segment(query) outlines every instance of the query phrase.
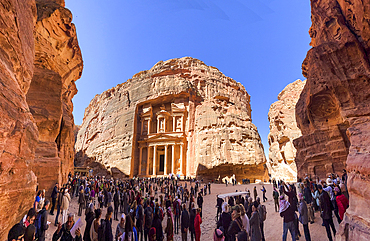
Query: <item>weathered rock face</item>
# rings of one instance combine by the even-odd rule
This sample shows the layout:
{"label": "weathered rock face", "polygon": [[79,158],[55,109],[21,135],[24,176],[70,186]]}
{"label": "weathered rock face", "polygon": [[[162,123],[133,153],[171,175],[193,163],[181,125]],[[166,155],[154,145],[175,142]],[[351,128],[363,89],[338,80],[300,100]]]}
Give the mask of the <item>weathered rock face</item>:
{"label": "weathered rock face", "polygon": [[1,25],[0,40],[0,80],[1,84],[0,111],[1,115],[0,126],[0,193],[0,240],[5,240],[9,229],[18,222],[33,204],[37,183],[41,189],[47,189],[57,181],[67,174],[73,164],[73,123],[71,99],[76,92],[74,81],[79,78],[82,68],[82,59],[77,43],[74,26],[71,22],[71,15],[69,11],[63,8],[65,1],[37,1],[31,0],[19,1],[11,0],[0,3],[0,21]]}
{"label": "weathered rock face", "polygon": [[136,176],[164,175],[170,173],[191,176],[199,175],[214,178],[235,173],[237,178],[246,177],[262,179],[267,177],[263,149],[257,129],[251,121],[250,97],[241,84],[225,76],[217,68],[206,66],[202,61],[187,57],[157,63],[152,69],[138,73],[131,79],[95,97],[85,111],[84,119],[77,137],[76,148],[76,163],[91,162],[101,163],[109,169],[115,167],[127,175]]}
{"label": "weathered rock face", "polygon": [[303,72],[307,79],[306,85],[296,106],[296,117],[298,125],[302,132],[302,136],[294,141],[297,151],[296,163],[299,177],[306,173],[323,179],[328,172],[341,172],[342,168],[346,168],[349,172],[348,184],[350,199],[350,206],[336,236],[337,240],[370,240],[370,208],[369,180],[370,168],[369,164],[370,154],[369,132],[370,120],[370,68],[369,64],[370,42],[370,1],[339,0],[341,1],[317,0],[311,1],[312,15],[312,26],[310,30],[312,48],[308,53],[303,65]]}
{"label": "weathered rock face", "polygon": [[72,15],[70,11],[64,7],[64,2],[58,3],[54,1],[37,0],[37,20],[34,33],[35,37],[35,54],[34,73],[29,90],[27,94],[27,100],[32,114],[36,122],[39,132],[39,143],[36,149],[36,156],[33,169],[38,178],[39,187],[50,191],[56,181],[63,183],[66,181],[68,173],[73,168],[74,150],[74,122],[72,112],[73,108],[72,99],[77,92],[75,81],[80,78],[83,66],[81,52],[78,44],[75,27],[72,22]]}
{"label": "weathered rock face", "polygon": [[298,80],[285,87],[283,91],[278,96],[278,100],[270,106],[268,117],[270,124],[270,132],[268,137],[269,145],[269,158],[267,165],[272,178],[289,181],[297,181],[297,168],[295,162],[296,150],[293,144],[293,140],[301,136],[301,132],[297,125],[295,114],[295,107],[301,93],[305,85],[305,81]]}

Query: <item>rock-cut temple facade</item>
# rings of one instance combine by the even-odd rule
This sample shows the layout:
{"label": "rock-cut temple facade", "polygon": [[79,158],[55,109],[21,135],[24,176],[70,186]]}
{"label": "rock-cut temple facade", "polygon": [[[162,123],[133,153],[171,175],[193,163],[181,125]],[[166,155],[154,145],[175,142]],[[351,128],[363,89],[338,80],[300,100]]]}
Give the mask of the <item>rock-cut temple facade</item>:
{"label": "rock-cut temple facade", "polygon": [[159,176],[172,174],[183,176],[202,177],[216,179],[234,175],[240,182],[242,178],[268,180],[268,176],[263,148],[257,129],[252,123],[251,116],[250,97],[243,86],[234,80],[222,74],[218,69],[205,65],[202,61],[188,57],[159,62],[149,70],[140,72],[127,81],[94,97],[85,111],[84,119],[77,134],[75,164],[83,166],[94,166],[96,171],[103,168],[109,171],[113,176],[118,173],[131,177],[135,176],[144,177]]}

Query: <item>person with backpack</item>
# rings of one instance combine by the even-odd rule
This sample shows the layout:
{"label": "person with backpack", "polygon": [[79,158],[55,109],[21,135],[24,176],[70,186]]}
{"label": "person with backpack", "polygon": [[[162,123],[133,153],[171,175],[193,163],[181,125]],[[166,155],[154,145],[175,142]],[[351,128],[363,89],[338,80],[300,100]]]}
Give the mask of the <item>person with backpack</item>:
{"label": "person with backpack", "polygon": [[98,229],[98,240],[101,241],[113,241],[112,224],[112,220],[113,210],[112,206],[109,206],[107,210],[106,216],[105,219],[101,219],[101,221],[100,225]]}
{"label": "person with backpack", "polygon": [[261,198],[257,197],[258,208],[258,212],[260,220],[260,226],[262,241],[265,241],[264,232],[264,221],[266,220],[267,212],[265,205],[261,205],[260,200],[260,199]]}
{"label": "person with backpack", "polygon": [[49,227],[48,223],[47,222],[48,215],[48,211],[47,211],[50,205],[50,201],[48,200],[47,199],[44,203],[44,207],[42,209],[38,214],[36,220],[36,237],[37,237],[39,241],[44,241],[45,239],[45,232]]}
{"label": "person with backpack", "polygon": [[326,229],[328,239],[331,241],[333,240],[331,233],[330,226],[332,230],[335,237],[336,233],[336,230],[333,221],[332,214],[333,206],[331,202],[329,194],[325,191],[324,191],[322,186],[320,184],[317,186],[320,194],[320,201],[321,215],[320,215],[323,220],[323,223]]}
{"label": "person with backpack", "polygon": [[[237,236],[238,236],[239,232],[243,232],[246,233],[246,231],[243,226],[243,223],[240,216],[241,216],[241,212],[240,207],[239,205],[235,205],[233,208],[232,215],[231,213],[232,221],[228,229],[228,233],[230,236],[230,241],[235,241]],[[237,240],[239,241],[239,239]]]}
{"label": "person with backpack", "polygon": [[142,237],[144,236],[143,233],[144,215],[144,212],[142,204],[142,199],[140,198],[138,198],[138,205],[136,211],[136,226],[138,234],[138,239],[139,237],[140,241],[143,241],[144,238]]}
{"label": "person with backpack", "polygon": [[52,241],[58,241],[60,238],[60,241],[82,241],[82,237],[81,232],[79,228],[75,231],[75,237],[74,239],[70,232],[70,231],[74,225],[75,221],[74,222],[75,215],[71,213],[69,213],[67,218],[67,222],[62,225],[61,223],[58,224],[58,228],[54,233],[52,237]]}
{"label": "person with backpack", "polygon": [[153,210],[150,204],[150,199],[146,200],[146,207],[144,211],[144,240],[147,241],[150,228],[152,227],[153,215]]}
{"label": "person with backpack", "polygon": [[181,222],[181,229],[182,241],[187,241],[187,233],[189,229],[189,224],[190,220],[188,211],[186,210],[186,206],[184,203],[182,207]]}
{"label": "person with backpack", "polygon": [[267,202],[266,193],[266,189],[263,185],[261,190],[263,194],[263,201],[264,203],[266,199]]}

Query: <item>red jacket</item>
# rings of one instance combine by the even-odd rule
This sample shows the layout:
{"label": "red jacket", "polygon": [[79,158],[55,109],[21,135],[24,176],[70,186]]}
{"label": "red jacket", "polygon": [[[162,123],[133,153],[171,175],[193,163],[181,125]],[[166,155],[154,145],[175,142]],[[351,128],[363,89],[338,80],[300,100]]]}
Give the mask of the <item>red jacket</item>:
{"label": "red jacket", "polygon": [[202,222],[202,220],[199,213],[197,214],[196,215],[194,222],[194,228],[196,233],[200,233],[201,231],[200,225]]}
{"label": "red jacket", "polygon": [[343,219],[343,217],[345,212],[348,207],[349,203],[348,199],[342,194],[338,196],[337,195],[336,200],[338,208],[339,215],[341,219],[342,221]]}

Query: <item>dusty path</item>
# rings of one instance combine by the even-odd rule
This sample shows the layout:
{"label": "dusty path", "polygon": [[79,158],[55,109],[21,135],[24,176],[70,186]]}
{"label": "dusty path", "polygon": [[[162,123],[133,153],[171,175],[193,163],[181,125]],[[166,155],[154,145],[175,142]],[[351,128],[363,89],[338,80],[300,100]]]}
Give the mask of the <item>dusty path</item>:
{"label": "dusty path", "polygon": [[[216,195],[219,194],[240,191],[245,191],[246,188],[252,192],[254,186],[257,186],[258,194],[262,200],[262,193],[260,190],[263,186],[259,184],[239,185],[234,186],[230,185],[227,187],[223,184],[212,184],[211,189],[211,194],[204,196],[203,211],[203,222],[201,226],[202,233],[201,238],[202,241],[213,241],[213,232],[216,226],[215,222],[216,210],[215,206],[216,204]],[[279,215],[279,213],[274,211],[274,204],[272,200],[272,185],[266,184],[267,193],[266,196],[268,199],[265,203],[267,210],[267,219],[264,226],[265,232],[265,237],[266,241],[282,240],[282,233],[283,223],[282,219]],[[323,241],[328,240],[325,229],[322,225],[322,221],[318,213],[315,213],[315,223],[309,225],[312,241]],[[48,220],[52,222],[47,233],[46,240],[52,240],[52,235],[56,229],[54,225],[55,216],[49,216]],[[70,207],[69,212],[78,213],[78,209],[77,198],[73,198]],[[300,225],[300,231],[302,236],[299,240],[305,240],[304,236],[303,227],[304,226]],[[115,232],[118,222],[119,221],[113,221],[113,231]],[[85,224],[85,216],[83,215],[80,217],[76,216],[76,221],[79,217]],[[176,234],[175,240],[181,240],[181,236]],[[335,217],[334,219],[334,223],[337,229],[338,225]],[[102,217],[104,217],[106,212],[106,208],[104,208]],[[166,218],[163,222],[163,229],[166,225]],[[287,240],[291,240],[289,232]],[[188,240],[190,240],[190,236],[188,233]]]}

